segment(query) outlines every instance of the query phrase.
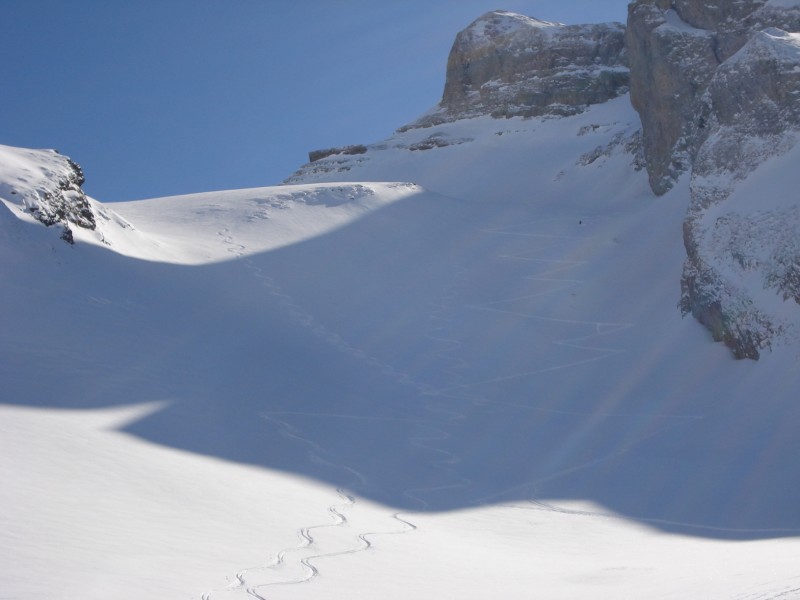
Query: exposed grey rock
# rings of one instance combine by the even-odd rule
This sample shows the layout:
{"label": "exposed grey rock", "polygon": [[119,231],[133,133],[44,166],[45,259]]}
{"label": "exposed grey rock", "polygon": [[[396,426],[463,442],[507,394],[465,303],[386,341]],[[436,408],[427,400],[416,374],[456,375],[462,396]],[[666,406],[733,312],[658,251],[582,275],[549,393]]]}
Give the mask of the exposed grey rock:
{"label": "exposed grey rock", "polygon": [[800,39],[775,28],[754,34],[741,50],[721,65],[710,82],[702,103],[702,115],[706,124],[694,161],[691,186],[691,203],[684,226],[684,239],[687,255],[682,281],[682,310],[691,313],[710,329],[715,338],[730,346],[737,357],[756,358],[777,336],[793,327],[756,300],[750,281],[757,278],[759,289],[769,289],[787,301],[800,302],[800,202],[792,198],[768,208],[759,206],[759,198],[748,199],[748,205],[729,208],[726,202],[743,180],[767,160],[790,150],[800,137]]}
{"label": "exposed grey rock", "polygon": [[617,23],[590,25],[565,25],[547,22],[504,11],[493,11],[482,16],[457,35],[448,59],[445,89],[438,109],[408,127],[426,127],[461,118],[488,114],[497,117],[577,114],[589,105],[603,102],[627,92],[629,78],[624,45],[624,25]]}
{"label": "exposed grey rock", "polygon": [[696,29],[680,21],[676,12],[662,10],[654,0],[631,3],[629,7],[628,27],[626,33],[631,73],[631,100],[642,121],[644,151],[650,183],[655,194],[663,194],[671,188],[678,175],[690,166],[693,153],[692,141],[698,127],[703,126],[697,118],[699,98],[719,65],[714,50],[714,39],[707,31]]}
{"label": "exposed grey rock", "polygon": [[0,196],[12,202],[47,226],[60,225],[63,229],[61,238],[69,243],[73,243],[72,225],[92,231],[96,229],[96,219],[89,200],[81,188],[85,178],[80,167],[70,159],[51,150],[33,150],[3,146],[2,158],[12,160],[16,168],[12,171],[2,170],[9,177],[0,181]]}
{"label": "exposed grey rock", "polygon": [[687,256],[682,281],[682,311],[692,314],[711,330],[713,337],[729,345],[737,357],[759,358],[760,352],[795,325],[782,320],[760,293],[764,288],[789,302],[800,299],[800,245],[797,241],[800,231],[797,204],[767,209],[756,206],[729,208],[726,202],[738,185],[769,158],[784,153],[796,144],[800,127],[800,42],[784,31],[800,31],[800,8],[762,0],[733,0],[729,2],[709,2],[705,0],[636,0],[630,3],[626,35],[631,75],[631,99],[642,120],[644,156],[651,187],[657,195],[669,190],[681,174],[691,171],[691,203],[683,229]]}
{"label": "exposed grey rock", "polygon": [[82,170],[77,163],[64,156],[65,163],[69,166],[69,172],[66,177],[62,177],[56,180],[51,190],[41,190],[41,199],[36,205],[31,207],[30,212],[40,221],[48,226],[60,223],[65,227],[64,238],[72,243],[72,236],[69,224],[92,230],[96,229],[96,220],[88,201],[81,187],[85,180]]}
{"label": "exposed grey rock", "polygon": [[437,132],[418,142],[413,143],[407,146],[408,149],[412,151],[421,151],[461,144],[473,141],[471,138],[455,138],[448,136],[441,132]]}
{"label": "exposed grey rock", "polygon": [[367,147],[363,145],[360,144],[356,145],[352,145],[341,147],[337,147],[326,149],[316,150],[309,152],[309,162],[314,162],[330,156],[341,154],[348,155],[365,154],[367,151]]}
{"label": "exposed grey rock", "polygon": [[718,67],[736,53],[759,31],[768,27],[776,27],[789,31],[800,31],[800,7],[786,8],[767,5],[767,0],[738,0],[727,2],[708,2],[704,0],[636,0],[629,5],[626,39],[629,54],[631,99],[642,120],[645,155],[651,187],[659,195],[669,190],[680,175],[690,169],[703,137],[704,117],[700,114],[702,97]]}

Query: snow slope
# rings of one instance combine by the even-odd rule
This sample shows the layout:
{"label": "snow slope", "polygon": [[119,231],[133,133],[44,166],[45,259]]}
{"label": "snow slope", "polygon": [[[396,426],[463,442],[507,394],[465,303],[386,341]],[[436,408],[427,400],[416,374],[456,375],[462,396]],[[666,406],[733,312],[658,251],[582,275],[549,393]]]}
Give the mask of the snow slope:
{"label": "snow slope", "polygon": [[[0,596],[28,599],[52,593],[67,598],[431,598],[540,597],[800,598],[797,558],[800,548],[800,475],[797,471],[800,349],[784,345],[756,362],[737,362],[692,319],[682,319],[677,309],[688,182],[655,199],[631,153],[638,121],[625,97],[562,120],[476,119],[400,133],[360,155],[328,157],[309,166],[287,186],[113,204],[98,222],[98,235],[76,231],[74,248],[8,206],[0,208],[0,361],[3,384],[0,455],[0,540]],[[409,148],[432,137],[453,142],[423,151]]]}

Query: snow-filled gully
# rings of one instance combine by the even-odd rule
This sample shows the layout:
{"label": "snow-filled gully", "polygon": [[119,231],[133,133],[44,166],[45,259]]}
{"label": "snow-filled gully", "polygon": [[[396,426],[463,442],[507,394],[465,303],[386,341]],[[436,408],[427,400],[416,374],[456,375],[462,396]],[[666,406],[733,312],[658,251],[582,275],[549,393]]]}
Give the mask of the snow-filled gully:
{"label": "snow-filled gully", "polygon": [[[441,293],[438,301],[431,303],[427,340],[445,347],[435,356],[442,365],[440,375],[445,384],[437,386],[417,379],[349,342],[346,333],[333,331],[305,309],[253,260],[245,255],[246,248],[235,241],[226,229],[219,233],[225,244],[289,318],[329,345],[400,384],[411,387],[431,419],[414,419],[414,429],[406,443],[431,454],[430,463],[439,471],[441,485],[406,489],[402,495],[422,512],[430,509],[429,495],[446,490],[468,489],[474,482],[457,472],[463,458],[444,446],[452,436],[445,425],[467,418],[467,407],[506,409],[519,406],[513,398],[492,397],[479,390],[489,384],[532,378],[547,372],[566,370],[613,357],[626,349],[602,343],[605,336],[633,327],[635,323],[590,319],[563,319],[518,308],[527,300],[558,294],[566,300],[571,290],[581,287],[584,281],[569,274],[586,265],[587,260],[557,259],[544,251],[558,244],[567,245],[584,240],[581,236],[552,233],[523,233],[502,228],[480,229],[478,234],[536,240],[529,250],[497,254],[494,261],[531,264],[533,272],[524,276],[525,282],[540,288],[523,295],[509,295],[483,302],[465,303],[463,289],[474,275],[467,264],[457,265],[452,285]],[[273,588],[307,583],[325,576],[325,560],[355,555],[375,548],[370,537],[413,533],[418,527],[413,518],[396,511],[385,515],[386,521],[401,526],[358,531],[359,498],[352,490],[369,486],[368,478],[350,465],[336,463],[325,449],[302,433],[288,421],[294,413],[277,412],[261,415],[285,436],[306,449],[309,461],[346,474],[349,484],[335,489],[335,498],[327,507],[328,521],[298,527],[299,544],[279,551],[267,564],[238,571],[227,589],[205,593],[202,600],[215,600],[243,595],[267,600]],[[587,329],[586,333],[554,338],[549,343],[569,350],[566,360],[532,369],[468,381],[471,366],[461,351],[464,343],[449,322],[455,309],[483,313],[490,319],[495,315],[545,323],[573,332],[576,327]],[[550,473],[547,477],[526,482],[520,487],[529,498],[528,502],[503,502],[513,488],[485,496],[473,497],[472,505],[500,502],[513,508],[578,514],[536,498],[539,485],[580,470],[589,469],[625,453],[645,439],[701,418],[693,415],[668,417],[668,425],[630,441],[609,454]],[[589,413],[525,406],[530,410],[585,417]],[[590,413],[594,417],[612,419],[636,415]],[[607,518],[609,514],[584,512],[580,515]],[[542,240],[550,240],[550,244],[543,247]],[[317,413],[307,416],[326,417]]]}

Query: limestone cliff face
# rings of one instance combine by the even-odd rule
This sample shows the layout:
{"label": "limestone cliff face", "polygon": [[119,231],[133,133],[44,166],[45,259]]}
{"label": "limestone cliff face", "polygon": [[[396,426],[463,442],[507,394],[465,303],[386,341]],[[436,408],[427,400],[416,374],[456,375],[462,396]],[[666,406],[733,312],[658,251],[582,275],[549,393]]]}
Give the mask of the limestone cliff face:
{"label": "limestone cliff face", "polygon": [[690,167],[692,156],[692,143],[700,124],[697,114],[700,97],[719,64],[715,51],[715,42],[711,32],[692,27],[680,19],[675,11],[661,9],[656,1],[645,1],[629,4],[628,26],[626,34],[631,72],[631,102],[642,119],[644,150],[650,183],[655,193],[662,194],[669,190],[679,174]]}
{"label": "limestone cliff face", "polygon": [[757,197],[729,200],[739,185],[768,159],[789,151],[797,143],[800,121],[800,39],[787,31],[800,31],[800,7],[789,1],[747,0],[714,3],[703,0],[636,0],[630,4],[626,36],[631,72],[631,99],[642,120],[645,161],[653,191],[663,195],[684,172],[691,175],[691,201],[683,231],[687,255],[682,281],[681,307],[709,328],[714,338],[730,345],[736,357],[758,358],[764,349],[796,327],[781,311],[780,301],[799,301],[800,257],[798,242],[800,205],[793,200],[761,207]]}
{"label": "limestone cliff face", "polygon": [[504,11],[493,11],[482,16],[457,35],[448,59],[445,88],[438,110],[411,126],[422,126],[455,119],[488,114],[497,117],[577,114],[589,105],[603,102],[627,92],[629,79],[624,42],[624,25],[617,23],[570,26],[547,22]]}
{"label": "limestone cliff face", "polygon": [[626,35],[631,77],[631,101],[642,118],[644,149],[651,186],[656,194],[662,194],[669,190],[680,175],[690,169],[699,147],[705,136],[701,100],[720,65],[737,53],[757,32],[770,27],[791,31],[800,31],[800,7],[773,6],[766,0],[739,0],[728,2],[708,2],[704,0],[636,0],[629,5]]}

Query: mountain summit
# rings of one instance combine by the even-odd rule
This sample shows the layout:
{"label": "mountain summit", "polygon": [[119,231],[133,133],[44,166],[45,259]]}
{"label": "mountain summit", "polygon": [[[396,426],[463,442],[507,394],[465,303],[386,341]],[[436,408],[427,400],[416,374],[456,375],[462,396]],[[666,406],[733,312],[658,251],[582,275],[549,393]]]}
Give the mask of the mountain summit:
{"label": "mountain summit", "polygon": [[444,93],[437,112],[422,119],[417,125],[489,114],[496,117],[558,115],[576,114],[590,105],[604,102],[627,92],[629,79],[624,46],[624,26],[617,23],[589,25],[567,25],[548,22],[505,11],[493,11],[482,16],[457,35],[448,59]]}

